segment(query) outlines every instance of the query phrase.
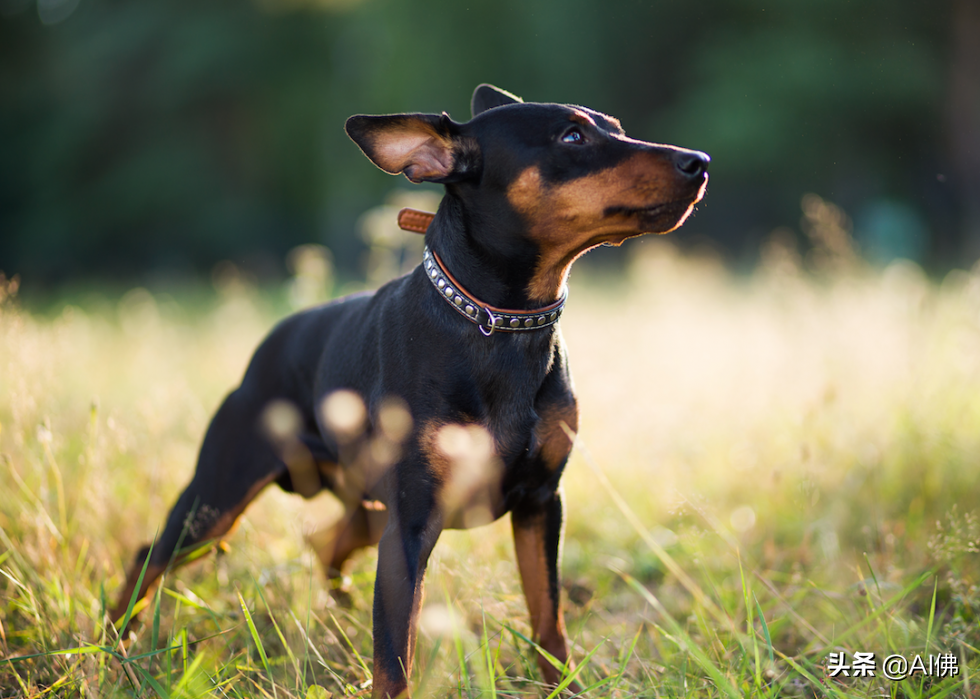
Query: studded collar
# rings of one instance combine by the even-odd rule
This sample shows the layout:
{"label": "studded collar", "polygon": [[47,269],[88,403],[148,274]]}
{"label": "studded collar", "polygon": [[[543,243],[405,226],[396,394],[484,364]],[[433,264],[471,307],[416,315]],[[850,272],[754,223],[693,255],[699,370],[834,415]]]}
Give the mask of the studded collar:
{"label": "studded collar", "polygon": [[[556,323],[561,316],[567,297],[567,287],[563,291],[561,297],[552,304],[532,310],[518,310],[498,308],[485,303],[468,292],[448,271],[437,253],[425,246],[423,254],[423,266],[426,276],[443,299],[458,313],[478,326],[485,337],[497,332],[527,332],[547,328]],[[401,228],[415,232],[424,233],[432,219],[432,214],[404,208],[399,214],[398,221]]]}

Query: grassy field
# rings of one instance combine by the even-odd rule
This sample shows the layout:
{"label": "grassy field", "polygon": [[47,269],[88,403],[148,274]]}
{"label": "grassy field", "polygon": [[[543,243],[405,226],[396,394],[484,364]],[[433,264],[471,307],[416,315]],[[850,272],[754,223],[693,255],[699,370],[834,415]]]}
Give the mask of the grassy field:
{"label": "grassy field", "polygon": [[[576,271],[563,327],[582,408],[581,432],[565,478],[567,525],[563,562],[566,615],[581,682],[593,697],[980,697],[980,486],[980,273],[954,272],[936,283],[908,263],[877,271],[850,264],[807,273],[777,247],[752,277],[735,277],[710,260],[685,258],[654,240],[641,242],[628,273],[607,278]],[[211,411],[238,380],[256,343],[287,306],[279,290],[258,291],[226,275],[218,291],[192,302],[136,289],[117,299],[86,297],[56,312],[29,314],[11,297],[0,303],[0,697],[334,697],[370,695],[373,551],[354,561],[352,609],[335,606],[303,537],[340,513],[327,493],[307,502],[271,488],[248,510],[224,551],[169,574],[122,644],[104,613],[135,550],[152,537],[191,470]],[[415,676],[416,695],[466,697],[547,696],[538,675],[506,520],[475,531],[445,533],[430,564]],[[875,653],[874,677],[832,675],[830,654]],[[902,681],[885,678],[884,659],[891,655],[922,659],[923,670]]]}

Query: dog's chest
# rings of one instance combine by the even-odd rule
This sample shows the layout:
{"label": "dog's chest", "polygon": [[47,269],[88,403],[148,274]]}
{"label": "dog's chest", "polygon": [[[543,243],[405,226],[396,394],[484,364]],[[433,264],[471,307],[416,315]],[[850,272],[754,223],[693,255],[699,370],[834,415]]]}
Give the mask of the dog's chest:
{"label": "dog's chest", "polygon": [[436,484],[435,495],[444,516],[444,526],[448,528],[469,528],[489,523],[523,503],[547,500],[554,492],[564,459],[557,463],[547,457],[550,443],[548,437],[554,426],[531,409],[496,415],[483,422],[450,422],[422,435],[427,470]]}
{"label": "dog's chest", "polygon": [[525,503],[547,500],[552,497],[571,447],[571,436],[577,425],[575,401],[570,389],[550,379],[530,386],[496,386],[483,393],[483,410],[476,419],[465,419],[440,426],[430,442],[436,449],[425,449],[429,457],[429,466],[442,484],[443,500],[450,503],[448,510],[457,512],[446,526],[464,528],[495,519]]}

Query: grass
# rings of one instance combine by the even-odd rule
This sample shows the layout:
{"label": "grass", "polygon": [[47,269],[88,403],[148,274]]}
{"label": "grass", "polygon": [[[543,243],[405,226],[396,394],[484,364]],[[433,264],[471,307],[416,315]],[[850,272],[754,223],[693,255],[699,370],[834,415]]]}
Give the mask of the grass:
{"label": "grass", "polygon": [[[582,408],[581,431],[565,478],[567,525],[563,563],[566,616],[580,683],[595,697],[978,697],[980,620],[980,273],[955,272],[935,283],[910,264],[809,273],[776,256],[750,277],[735,277],[708,259],[685,259],[657,241],[643,241],[628,274],[607,278],[576,271],[564,328]],[[192,470],[200,438],[217,403],[238,380],[251,351],[284,308],[280,293],[224,282],[213,298],[190,305],[137,289],[116,300],[70,304],[56,313],[30,313],[10,297],[0,304],[0,697],[334,697],[370,695],[373,551],[353,562],[353,607],[340,609],[331,600],[302,535],[340,513],[328,493],[306,502],[271,488],[250,508],[224,550],[168,575],[122,644],[104,612],[138,546],[151,539]],[[543,696],[506,520],[474,531],[445,533],[430,563],[414,681],[417,696],[490,697]],[[882,661],[891,654],[955,657],[958,675],[919,674],[899,682],[882,677]],[[876,653],[875,677],[829,676],[829,654]]]}

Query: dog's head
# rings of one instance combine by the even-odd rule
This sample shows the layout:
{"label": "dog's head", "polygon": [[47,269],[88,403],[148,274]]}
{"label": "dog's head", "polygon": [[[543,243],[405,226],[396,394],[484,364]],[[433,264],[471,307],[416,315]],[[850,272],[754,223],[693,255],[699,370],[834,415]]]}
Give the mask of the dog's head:
{"label": "dog's head", "polygon": [[481,227],[513,246],[514,236],[534,247],[538,258],[527,289],[530,298],[547,301],[556,298],[572,260],[600,243],[618,245],[628,238],[648,233],[666,233],[680,226],[706,192],[708,156],[700,152],[628,138],[617,119],[587,108],[568,105],[523,102],[519,97],[489,85],[480,85],[474,93],[471,104],[474,118],[464,123],[455,122],[446,114],[405,114],[382,116],[353,116],[346,122],[347,133],[379,168],[392,174],[403,173],[414,182],[428,181],[446,184],[477,220],[495,223]]}

